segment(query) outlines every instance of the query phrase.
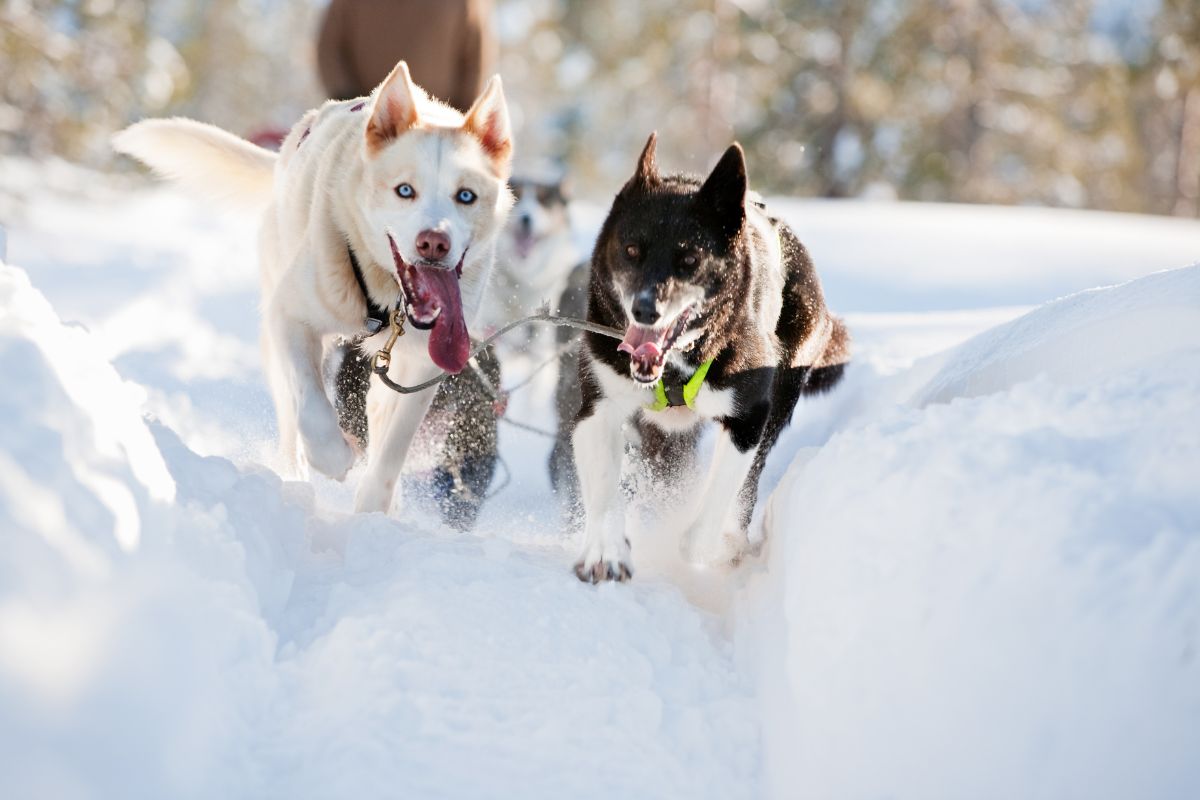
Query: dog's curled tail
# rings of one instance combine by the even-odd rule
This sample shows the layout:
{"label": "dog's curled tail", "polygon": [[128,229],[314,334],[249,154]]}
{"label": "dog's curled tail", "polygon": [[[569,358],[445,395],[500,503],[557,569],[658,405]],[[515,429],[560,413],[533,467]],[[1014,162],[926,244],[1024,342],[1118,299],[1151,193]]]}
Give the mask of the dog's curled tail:
{"label": "dog's curled tail", "polygon": [[117,133],[112,140],[113,148],[144,163],[162,177],[178,181],[191,190],[219,201],[231,201],[254,207],[266,206],[271,197],[276,154],[242,139],[220,128],[185,118],[143,120]]}

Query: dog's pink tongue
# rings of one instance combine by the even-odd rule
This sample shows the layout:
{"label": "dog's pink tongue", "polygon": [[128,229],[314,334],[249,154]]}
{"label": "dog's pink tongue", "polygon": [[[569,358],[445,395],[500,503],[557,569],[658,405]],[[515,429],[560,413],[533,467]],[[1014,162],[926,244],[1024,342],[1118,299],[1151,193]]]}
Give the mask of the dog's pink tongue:
{"label": "dog's pink tongue", "polygon": [[662,353],[657,332],[652,329],[630,324],[624,338],[618,346],[618,351],[629,353],[632,359],[644,364],[653,364]]}
{"label": "dog's pink tongue", "polygon": [[518,233],[515,237],[515,242],[517,253],[520,258],[527,258],[532,251],[535,241],[533,234],[528,234]]}
{"label": "dog's pink tongue", "polygon": [[470,355],[470,338],[463,314],[460,290],[455,270],[420,267],[416,267],[425,286],[434,297],[441,310],[430,332],[428,350],[431,358],[436,365],[450,373],[458,373],[465,367]]}

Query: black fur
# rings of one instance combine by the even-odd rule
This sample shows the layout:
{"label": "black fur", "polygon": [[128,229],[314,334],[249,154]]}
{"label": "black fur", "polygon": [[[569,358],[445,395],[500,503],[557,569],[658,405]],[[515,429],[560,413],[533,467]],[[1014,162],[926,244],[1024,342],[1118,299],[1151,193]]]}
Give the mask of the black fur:
{"label": "black fur", "polygon": [[[763,465],[801,396],[831,389],[838,381],[849,355],[849,338],[843,323],[828,312],[812,260],[791,229],[779,219],[767,217],[780,244],[784,269],[782,289],[769,281],[769,242],[762,241],[761,227],[749,225],[748,214],[766,215],[762,204],[748,210],[745,163],[740,146],[731,146],[705,181],[686,175],[659,175],[655,161],[655,136],[650,136],[635,173],[617,195],[600,232],[592,256],[587,308],[588,320],[623,330],[630,323],[615,287],[622,286],[630,295],[651,291],[660,303],[693,286],[703,287],[703,315],[689,320],[687,330],[701,330],[699,338],[684,352],[682,370],[667,360],[662,376],[665,384],[686,382],[703,361],[713,359],[705,386],[734,391],[734,415],[718,419],[740,452],[755,450],[755,460],[739,496],[743,527],[749,522]],[[578,372],[578,403],[574,423],[590,417],[603,392],[589,365],[600,362],[630,380],[630,355],[618,351],[615,340],[593,333],[583,334]],[[651,459],[690,465],[694,459],[696,436],[662,436]],[[569,451],[572,425],[562,425],[551,468],[557,488],[572,490],[577,482],[561,455]],[[657,429],[654,411],[639,413],[645,458],[646,429]],[[570,386],[560,386],[560,414],[572,405]],[[781,300],[783,307],[776,320],[766,318]],[[698,257],[693,267],[684,262],[687,253]]]}
{"label": "black fur", "polygon": [[[559,359],[556,392],[556,404],[558,424],[556,440],[549,459],[549,470],[552,487],[570,518],[578,517],[581,512],[578,502],[578,481],[575,470],[571,431],[581,403],[579,380],[579,341],[575,329],[564,326],[557,328],[557,340],[560,347],[565,347]],[[588,262],[582,262],[574,268],[557,306],[559,315],[580,318],[586,315],[590,274]],[[566,346],[574,338],[573,346]]]}

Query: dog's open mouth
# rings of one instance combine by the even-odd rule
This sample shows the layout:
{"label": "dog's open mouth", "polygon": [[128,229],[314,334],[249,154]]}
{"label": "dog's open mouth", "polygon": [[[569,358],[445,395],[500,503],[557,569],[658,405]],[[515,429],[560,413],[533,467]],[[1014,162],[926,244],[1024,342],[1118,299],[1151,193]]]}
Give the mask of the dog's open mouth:
{"label": "dog's open mouth", "polygon": [[522,260],[528,258],[537,243],[537,237],[531,232],[518,231],[514,235],[514,243],[517,254]]}
{"label": "dog's open mouth", "polygon": [[694,306],[690,306],[665,325],[653,327],[632,323],[627,328],[624,339],[618,346],[618,351],[628,353],[630,357],[630,371],[634,380],[645,385],[654,384],[661,376],[667,353],[683,332],[693,312]]}
{"label": "dog's open mouth", "polygon": [[430,331],[428,350],[431,360],[439,367],[451,373],[458,373],[465,367],[470,356],[470,339],[463,312],[459,281],[463,265],[462,258],[455,268],[408,264],[400,254],[394,240],[388,235],[397,273],[406,299],[406,313],[411,324],[416,328]]}

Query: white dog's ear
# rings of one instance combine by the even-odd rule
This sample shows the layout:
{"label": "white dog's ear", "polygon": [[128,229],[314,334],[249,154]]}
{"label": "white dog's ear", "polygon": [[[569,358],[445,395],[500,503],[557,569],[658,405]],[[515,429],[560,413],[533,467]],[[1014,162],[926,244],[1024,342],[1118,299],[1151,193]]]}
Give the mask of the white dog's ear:
{"label": "white dog's ear", "polygon": [[474,136],[480,143],[491,161],[495,173],[502,178],[507,178],[511,168],[512,140],[508,111],[500,76],[496,75],[489,80],[482,93],[466,114],[463,129]]}
{"label": "white dog's ear", "polygon": [[373,105],[366,132],[368,148],[374,150],[382,147],[419,122],[417,106],[418,96],[422,91],[413,84],[409,70],[405,61],[400,61],[375,92]]}

